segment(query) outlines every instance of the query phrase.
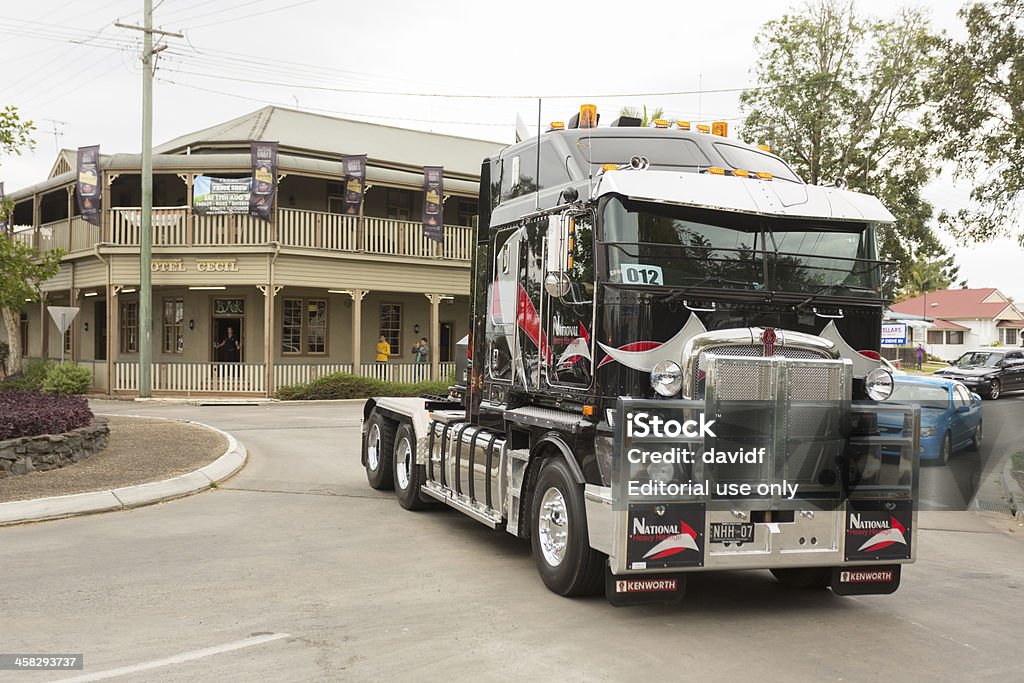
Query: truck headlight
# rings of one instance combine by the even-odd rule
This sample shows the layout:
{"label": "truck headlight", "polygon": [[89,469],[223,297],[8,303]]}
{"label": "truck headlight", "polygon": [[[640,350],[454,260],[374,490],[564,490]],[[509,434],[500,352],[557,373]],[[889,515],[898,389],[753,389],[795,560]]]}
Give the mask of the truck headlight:
{"label": "truck headlight", "polygon": [[670,360],[663,360],[656,364],[652,370],[650,379],[652,388],[661,396],[669,397],[675,395],[680,391],[682,384],[682,370],[678,364]]}
{"label": "truck headlight", "polygon": [[893,388],[893,379],[891,374],[888,370],[881,368],[876,368],[869,372],[865,379],[865,390],[869,398],[876,401],[884,401],[892,394]]}

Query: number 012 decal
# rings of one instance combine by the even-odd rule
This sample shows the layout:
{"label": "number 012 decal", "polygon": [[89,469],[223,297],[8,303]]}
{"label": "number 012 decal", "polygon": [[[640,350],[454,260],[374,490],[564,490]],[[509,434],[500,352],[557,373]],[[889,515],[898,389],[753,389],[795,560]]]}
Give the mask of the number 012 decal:
{"label": "number 012 decal", "polygon": [[665,285],[661,267],[653,265],[637,264],[622,264],[621,267],[623,282],[630,284],[655,285]]}

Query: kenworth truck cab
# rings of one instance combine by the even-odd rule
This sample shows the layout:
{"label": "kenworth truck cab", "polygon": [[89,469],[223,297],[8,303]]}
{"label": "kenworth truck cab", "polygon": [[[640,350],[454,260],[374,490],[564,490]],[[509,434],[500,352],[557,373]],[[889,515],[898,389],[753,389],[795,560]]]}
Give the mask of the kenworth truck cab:
{"label": "kenworth truck cab", "polygon": [[883,302],[875,232],[895,218],[876,198],[834,186],[809,186],[769,150],[727,138],[724,123],[691,131],[686,121],[649,128],[625,117],[598,128],[595,108],[586,104],[567,126],[559,124],[484,161],[473,267],[469,361],[451,398],[371,398],[364,407],[362,458],[371,487],[394,490],[401,506],[414,511],[439,501],[497,529],[531,541],[538,572],[551,591],[568,596],[604,591],[613,605],[681,598],[688,571],[769,569],[784,583],[850,594],[892,593],[915,552],[919,414],[915,408],[886,403],[883,411],[902,416],[902,428],[877,426],[893,381],[878,359]]}

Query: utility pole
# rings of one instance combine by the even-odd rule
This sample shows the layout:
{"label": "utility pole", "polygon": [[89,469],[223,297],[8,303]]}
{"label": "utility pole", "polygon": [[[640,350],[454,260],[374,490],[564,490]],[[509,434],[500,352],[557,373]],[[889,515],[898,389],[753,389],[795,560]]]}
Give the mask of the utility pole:
{"label": "utility pole", "polygon": [[183,38],[182,34],[152,29],[152,0],[144,0],[144,27],[115,23],[116,27],[143,32],[143,51],[142,112],[141,215],[139,240],[140,256],[139,319],[140,324],[138,389],[140,397],[149,397],[151,393],[152,331],[152,295],[151,272],[152,238],[152,103],[153,57],[168,46],[153,47],[153,34]]}

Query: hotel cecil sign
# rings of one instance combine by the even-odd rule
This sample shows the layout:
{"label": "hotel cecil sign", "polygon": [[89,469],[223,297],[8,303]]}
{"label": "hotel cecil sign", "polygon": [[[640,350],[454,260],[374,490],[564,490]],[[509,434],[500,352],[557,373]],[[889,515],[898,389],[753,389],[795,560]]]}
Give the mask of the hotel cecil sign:
{"label": "hotel cecil sign", "polygon": [[[195,270],[199,272],[238,272],[237,260],[232,258],[226,258],[222,259],[196,259],[195,264]],[[155,259],[151,261],[151,272],[188,272],[188,265],[181,259]]]}

